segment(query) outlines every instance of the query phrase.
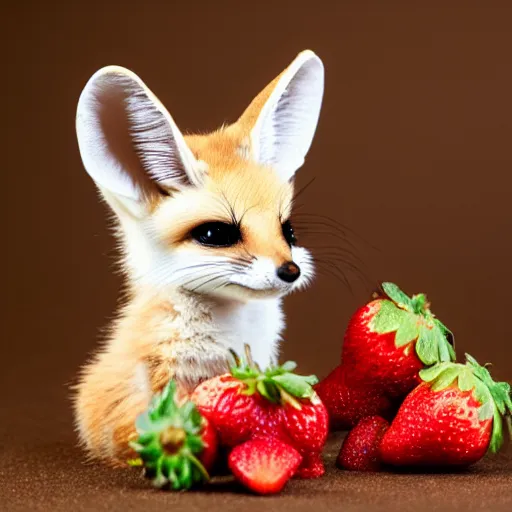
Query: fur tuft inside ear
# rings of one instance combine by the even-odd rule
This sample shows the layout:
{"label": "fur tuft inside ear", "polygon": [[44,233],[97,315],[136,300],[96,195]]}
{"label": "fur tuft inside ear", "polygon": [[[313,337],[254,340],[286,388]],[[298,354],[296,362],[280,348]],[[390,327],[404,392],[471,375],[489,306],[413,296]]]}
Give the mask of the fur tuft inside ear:
{"label": "fur tuft inside ear", "polygon": [[92,76],[81,94],[77,110],[76,126],[80,152],[85,168],[103,192],[107,198],[114,196],[119,200],[140,205],[147,201],[148,197],[164,189],[179,189],[186,186],[199,185],[203,179],[201,167],[186,144],[181,133],[168,112],[154,95],[136,75],[128,70],[117,66],[109,66],[100,70]]}
{"label": "fur tuft inside ear", "polygon": [[298,55],[288,68],[271,83],[253,102],[241,118],[242,123],[249,121],[249,124],[255,118],[254,111],[260,110],[250,132],[252,157],[261,164],[271,166],[286,180],[291,179],[297,169],[303,165],[305,157],[311,145],[319,117],[324,87],[324,68],[322,62],[312,51],[306,50]]}

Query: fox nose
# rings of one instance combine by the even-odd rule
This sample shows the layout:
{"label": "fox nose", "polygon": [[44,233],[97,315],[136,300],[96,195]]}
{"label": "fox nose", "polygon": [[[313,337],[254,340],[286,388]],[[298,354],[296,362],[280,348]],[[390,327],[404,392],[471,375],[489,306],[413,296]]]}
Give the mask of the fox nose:
{"label": "fox nose", "polygon": [[286,282],[291,283],[295,281],[300,275],[300,269],[292,260],[281,265],[277,270],[277,274],[280,279]]}

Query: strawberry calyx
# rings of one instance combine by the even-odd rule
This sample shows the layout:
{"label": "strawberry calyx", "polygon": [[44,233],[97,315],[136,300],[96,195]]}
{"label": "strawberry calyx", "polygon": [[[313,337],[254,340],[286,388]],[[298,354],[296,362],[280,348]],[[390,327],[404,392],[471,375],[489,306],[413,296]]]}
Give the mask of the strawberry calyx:
{"label": "strawberry calyx", "polygon": [[316,375],[304,376],[293,373],[297,366],[295,362],[289,361],[279,366],[271,366],[263,372],[253,361],[248,353],[247,361],[231,368],[231,375],[245,384],[245,388],[240,392],[246,395],[251,395],[258,393],[267,400],[276,404],[288,404],[299,410],[301,409],[300,399],[307,399],[313,402],[319,399],[313,387],[318,381]]}
{"label": "strawberry calyx", "polygon": [[420,371],[419,375],[422,380],[431,384],[431,388],[434,392],[443,390],[450,386],[455,385],[462,391],[473,391],[474,397],[480,404],[478,411],[480,421],[492,419],[493,423],[489,451],[494,454],[500,449],[503,443],[503,437],[504,423],[508,428],[509,434],[512,438],[512,427],[511,423],[512,409],[511,386],[505,382],[495,382],[486,367],[480,365],[471,355],[466,354],[466,364],[443,362]]}
{"label": "strawberry calyx", "polygon": [[169,487],[173,490],[189,489],[193,486],[209,480],[208,473],[198,458],[205,447],[201,434],[204,424],[203,418],[193,403],[188,401],[179,406],[175,401],[176,383],[171,379],[161,393],[154,396],[148,409],[138,416],[135,424],[138,438],[130,442],[130,446],[140,457],[127,462],[131,465],[144,467],[144,475],[152,481],[153,485],[160,488]]}
{"label": "strawberry calyx", "polygon": [[418,294],[409,298],[397,285],[384,281],[382,288],[387,298],[382,298],[379,310],[371,322],[370,329],[380,334],[395,332],[395,344],[396,348],[403,347],[407,353],[410,349],[410,344],[416,340],[415,349],[417,356],[427,367],[440,362],[447,362],[454,361],[456,357],[453,345],[453,334],[430,310],[430,305],[425,294]]}

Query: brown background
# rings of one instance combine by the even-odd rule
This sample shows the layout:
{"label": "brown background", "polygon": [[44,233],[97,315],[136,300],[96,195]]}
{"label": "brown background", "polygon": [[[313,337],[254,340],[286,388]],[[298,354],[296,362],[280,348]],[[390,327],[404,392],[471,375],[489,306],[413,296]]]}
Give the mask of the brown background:
{"label": "brown background", "polygon": [[[101,66],[118,63],[135,71],[163,101],[183,131],[207,130],[236,119],[254,95],[304,48],[311,48],[323,59],[326,69],[326,93],[317,134],[306,164],[298,175],[299,187],[316,178],[301,196],[302,211],[329,216],[347,225],[379,250],[355,240],[370,280],[394,280],[408,292],[427,291],[437,314],[456,334],[460,355],[466,350],[482,361],[493,361],[497,378],[512,378],[512,335],[509,292],[512,282],[510,255],[512,249],[510,195],[512,184],[512,5],[506,1],[374,1],[215,2],[199,1],[125,2],[27,2],[2,6],[2,135],[3,300],[0,429],[7,429],[0,450],[18,436],[27,447],[37,437],[46,447],[57,441],[63,450],[74,442],[66,387],[98,339],[100,331],[115,309],[120,280],[111,272],[116,251],[107,227],[106,212],[80,162],[74,131],[74,116],[78,96],[89,76]],[[324,375],[338,360],[342,333],[351,312],[367,298],[370,290],[353,279],[353,294],[335,280],[321,276],[310,290],[287,299],[288,326],[284,354],[299,361],[302,371]]]}

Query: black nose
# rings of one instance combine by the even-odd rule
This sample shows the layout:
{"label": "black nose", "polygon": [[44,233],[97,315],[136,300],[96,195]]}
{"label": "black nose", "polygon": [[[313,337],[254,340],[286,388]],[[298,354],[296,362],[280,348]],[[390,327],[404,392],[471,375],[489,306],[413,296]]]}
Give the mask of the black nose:
{"label": "black nose", "polygon": [[294,262],[290,261],[281,265],[277,270],[277,274],[280,279],[286,282],[290,283],[295,281],[300,275],[300,269]]}

